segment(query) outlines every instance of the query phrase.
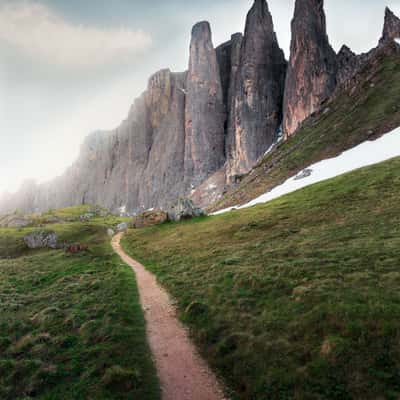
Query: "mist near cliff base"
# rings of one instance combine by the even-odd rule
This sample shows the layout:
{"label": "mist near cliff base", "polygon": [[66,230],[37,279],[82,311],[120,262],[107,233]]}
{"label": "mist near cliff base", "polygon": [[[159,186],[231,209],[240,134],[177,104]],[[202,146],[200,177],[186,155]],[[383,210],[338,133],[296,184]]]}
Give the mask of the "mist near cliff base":
{"label": "mist near cliff base", "polygon": [[[206,19],[211,22],[215,46],[229,39],[232,32],[243,31],[246,14],[253,0],[224,0],[185,2],[180,0],[147,2],[143,1],[119,0],[108,2],[53,0],[32,1],[28,0],[0,0],[0,192],[17,190],[28,177],[41,182],[61,174],[77,157],[81,143],[87,134],[98,129],[106,130],[115,128],[125,118],[133,101],[146,87],[148,77],[157,70],[166,67],[178,71],[187,69],[190,29],[195,22]],[[376,44],[382,29],[385,3],[374,0],[326,0],[325,4],[330,40],[337,51],[344,42],[357,52],[367,51]],[[294,5],[293,0],[269,0],[279,41],[288,59],[290,40],[290,26]],[[387,3],[395,12],[400,13],[400,0]],[[106,44],[99,47],[99,41]]]}

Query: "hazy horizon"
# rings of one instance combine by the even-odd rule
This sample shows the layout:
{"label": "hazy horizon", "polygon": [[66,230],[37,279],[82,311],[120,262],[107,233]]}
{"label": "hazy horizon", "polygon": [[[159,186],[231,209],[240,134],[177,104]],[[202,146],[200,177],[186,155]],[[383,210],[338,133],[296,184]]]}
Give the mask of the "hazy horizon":
{"label": "hazy horizon", "polygon": [[[167,3],[160,0],[151,1],[116,0],[111,3],[106,0],[0,0],[0,153],[1,161],[0,192],[15,191],[25,179],[47,180],[62,173],[76,159],[82,140],[92,131],[114,129],[125,118],[133,101],[146,87],[149,76],[163,67],[180,72],[187,68],[191,26],[199,20],[210,20],[215,46],[229,39],[231,34],[243,30],[247,12],[254,0],[199,0],[192,4],[181,0],[173,0]],[[382,30],[385,6],[389,6],[396,14],[400,14],[400,0],[383,2],[378,0],[325,0],[329,38],[336,51],[345,43],[358,53],[367,51],[377,44]],[[288,59],[290,40],[290,24],[294,7],[294,0],[268,0],[278,39]]]}

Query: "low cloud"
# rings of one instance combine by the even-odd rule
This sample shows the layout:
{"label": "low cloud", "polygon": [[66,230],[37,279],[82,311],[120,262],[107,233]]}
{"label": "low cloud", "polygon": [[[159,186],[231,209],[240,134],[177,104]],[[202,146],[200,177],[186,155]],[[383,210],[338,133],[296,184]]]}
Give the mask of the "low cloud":
{"label": "low cloud", "polygon": [[9,46],[43,63],[68,68],[89,68],[117,63],[122,58],[130,57],[148,50],[153,43],[150,35],[140,30],[135,31],[124,28],[103,29],[82,25],[76,25],[66,20],[60,15],[40,3],[26,0],[13,0],[0,5],[0,44]]}

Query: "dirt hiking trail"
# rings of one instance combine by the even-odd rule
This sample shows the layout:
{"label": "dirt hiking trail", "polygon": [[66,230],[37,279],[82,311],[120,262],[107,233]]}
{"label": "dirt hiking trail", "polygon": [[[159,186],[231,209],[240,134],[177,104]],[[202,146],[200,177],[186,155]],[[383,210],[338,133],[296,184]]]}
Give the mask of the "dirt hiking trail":
{"label": "dirt hiking trail", "polygon": [[200,357],[195,347],[189,338],[187,331],[176,317],[176,313],[168,294],[157,284],[155,276],[146,270],[142,265],[131,258],[124,252],[120,244],[123,234],[117,234],[112,240],[113,249],[121,258],[127,264],[135,271],[141,302],[145,315],[148,339],[160,380],[163,400],[226,400],[221,387],[205,361]]}

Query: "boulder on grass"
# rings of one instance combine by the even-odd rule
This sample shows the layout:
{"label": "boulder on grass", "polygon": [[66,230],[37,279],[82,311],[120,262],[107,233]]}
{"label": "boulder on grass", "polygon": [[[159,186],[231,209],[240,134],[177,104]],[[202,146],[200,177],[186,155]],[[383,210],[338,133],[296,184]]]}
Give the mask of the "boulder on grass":
{"label": "boulder on grass", "polygon": [[113,229],[109,228],[107,230],[107,234],[109,237],[113,237],[115,235],[115,231]]}
{"label": "boulder on grass", "polygon": [[158,225],[163,223],[167,221],[168,219],[168,214],[162,210],[154,210],[150,211],[147,211],[135,217],[133,221],[133,226],[136,228],[143,228],[149,226]]}
{"label": "boulder on grass", "polygon": [[170,207],[168,211],[168,216],[169,220],[176,222],[187,219],[189,219],[205,215],[205,212],[200,208],[196,207],[192,201],[188,199],[183,198],[178,200],[176,204]]}
{"label": "boulder on grass", "polygon": [[57,245],[58,239],[56,233],[52,232],[37,231],[30,234],[24,237],[23,239],[28,248],[33,249],[48,248],[53,249],[57,249]]}
{"label": "boulder on grass", "polygon": [[124,222],[117,225],[116,230],[116,231],[120,233],[121,232],[125,232],[128,228],[128,224],[125,222]]}

